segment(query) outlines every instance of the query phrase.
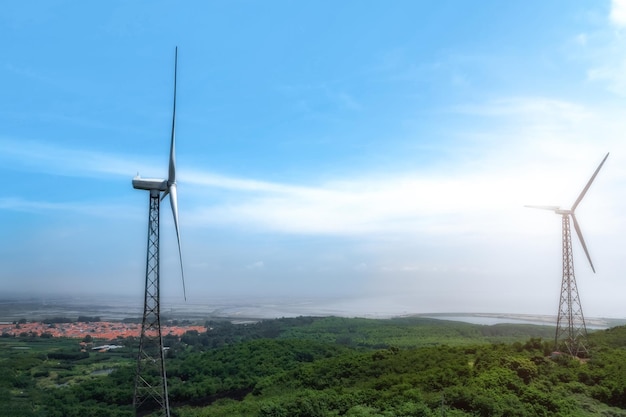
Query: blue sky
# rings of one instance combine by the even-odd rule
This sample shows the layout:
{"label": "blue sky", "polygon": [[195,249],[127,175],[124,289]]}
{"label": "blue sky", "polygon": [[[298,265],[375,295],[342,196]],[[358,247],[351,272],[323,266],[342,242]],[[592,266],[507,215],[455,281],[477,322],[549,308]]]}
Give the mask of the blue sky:
{"label": "blue sky", "polygon": [[[605,154],[612,154],[576,213],[597,271],[593,275],[578,242],[574,242],[575,267],[585,313],[589,316],[626,317],[622,296],[626,289],[622,271],[626,177],[626,1],[523,1],[348,1],[110,2],[95,4],[75,1],[8,3],[0,16],[0,123],[0,173],[4,179],[0,203],[0,293],[142,296],[148,195],[131,187],[132,176],[166,177],[171,120],[174,48],[179,46],[177,132],[179,211],[189,304],[210,304],[213,298],[289,297],[293,301],[321,297],[352,298],[355,311],[434,312],[459,311],[555,314],[561,277],[561,223],[555,214],[523,208],[525,204],[571,205]],[[162,205],[162,287],[165,301],[182,298],[175,238],[169,205]]]}

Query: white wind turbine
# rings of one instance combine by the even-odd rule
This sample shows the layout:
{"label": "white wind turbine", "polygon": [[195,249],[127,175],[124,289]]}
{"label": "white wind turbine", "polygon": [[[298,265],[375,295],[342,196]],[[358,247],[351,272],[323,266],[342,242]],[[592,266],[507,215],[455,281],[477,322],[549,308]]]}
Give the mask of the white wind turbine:
{"label": "white wind turbine", "polygon": [[587,192],[609,155],[608,152],[570,209],[563,209],[558,206],[537,206],[529,205],[525,207],[549,210],[562,216],[562,261],[563,267],[560,299],[555,338],[555,349],[559,349],[560,343],[564,344],[568,351],[573,357],[587,353],[586,341],[587,333],[581,304],[574,273],[570,221],[572,219],[576,233],[594,274],[595,270],[579,225],[575,215],[575,211]]}
{"label": "white wind turbine", "polygon": [[160,408],[163,416],[169,417],[170,413],[167,386],[166,373],[164,363],[165,355],[161,331],[160,310],[159,221],[160,201],[169,195],[176,233],[184,296],[186,295],[178,219],[178,212],[175,155],[176,86],[177,61],[177,47],[175,53],[174,92],[174,99],[169,164],[168,179],[141,178],[138,174],[132,181],[133,188],[149,191],[149,214],[144,306],[133,401],[134,406],[138,415],[142,415],[156,408]]}

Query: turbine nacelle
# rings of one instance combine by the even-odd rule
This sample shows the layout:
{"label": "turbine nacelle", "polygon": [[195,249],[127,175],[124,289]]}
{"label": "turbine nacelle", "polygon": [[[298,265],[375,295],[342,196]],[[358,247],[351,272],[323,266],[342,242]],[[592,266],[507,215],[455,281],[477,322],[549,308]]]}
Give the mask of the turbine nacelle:
{"label": "turbine nacelle", "polygon": [[556,214],[563,215],[569,215],[573,214],[573,210],[562,209],[558,206],[554,206],[534,205],[526,205],[523,207],[541,209],[555,212]]}
{"label": "turbine nacelle", "polygon": [[133,188],[138,189],[152,191],[166,192],[169,187],[168,181],[163,179],[143,178],[135,176],[132,181]]}

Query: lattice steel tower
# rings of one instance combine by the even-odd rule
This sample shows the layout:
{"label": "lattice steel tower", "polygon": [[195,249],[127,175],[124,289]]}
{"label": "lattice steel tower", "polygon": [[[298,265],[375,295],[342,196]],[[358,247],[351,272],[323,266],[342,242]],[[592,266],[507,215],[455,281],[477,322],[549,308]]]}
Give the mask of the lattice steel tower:
{"label": "lattice steel tower", "polygon": [[150,199],[145,287],[144,308],[137,365],[134,398],[133,403],[138,415],[159,408],[163,411],[163,416],[170,417],[165,364],[165,353],[162,338],[160,319],[159,232],[159,217],[160,191],[150,190]]}
{"label": "lattice steel tower", "polygon": [[587,352],[587,332],[574,272],[570,218],[572,219],[576,232],[594,274],[595,270],[592,262],[581,231],[575,215],[575,210],[587,192],[598,173],[608,157],[608,152],[578,197],[571,209],[566,210],[556,206],[526,206],[529,207],[550,210],[562,216],[562,261],[563,269],[559,307],[555,337],[555,350],[560,350],[564,348],[571,356],[584,356]]}
{"label": "lattice steel tower", "polygon": [[563,234],[562,238],[563,270],[559,307],[555,338],[555,349],[558,350],[564,348],[573,356],[583,356],[587,354],[587,334],[585,322],[575,277],[572,252],[572,245],[570,223],[570,217],[565,214],[562,217],[562,222]]}
{"label": "lattice steel tower", "polygon": [[160,409],[160,416],[170,417],[170,413],[165,366],[165,351],[161,332],[160,313],[159,221],[160,217],[160,201],[169,194],[176,232],[184,295],[185,293],[184,276],[178,219],[175,156],[176,83],[177,61],[177,50],[176,48],[174,80],[174,107],[173,114],[168,179],[148,179],[137,176],[132,182],[134,188],[149,191],[149,212],[144,307],[136,372],[133,402],[137,417]]}

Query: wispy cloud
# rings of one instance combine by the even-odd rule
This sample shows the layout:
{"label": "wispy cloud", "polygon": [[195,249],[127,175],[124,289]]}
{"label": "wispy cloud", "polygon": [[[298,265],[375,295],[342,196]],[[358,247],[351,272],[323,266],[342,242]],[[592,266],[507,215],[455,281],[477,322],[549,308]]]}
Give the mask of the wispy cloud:
{"label": "wispy cloud", "polygon": [[[560,184],[567,176],[580,171],[579,164],[590,166],[607,151],[626,150],[617,134],[626,128],[608,109],[594,109],[573,102],[543,97],[507,97],[476,105],[460,106],[454,110],[490,120],[490,127],[459,131],[459,135],[477,142],[471,159],[461,152],[451,153],[450,159],[424,170],[417,166],[412,171],[360,172],[330,181],[293,184],[268,181],[261,179],[230,176],[181,165],[178,177],[181,187],[181,221],[184,227],[230,227],[297,234],[334,235],[397,234],[415,233],[441,235],[515,229],[518,225],[510,223],[510,216],[526,204],[568,204],[571,195],[579,192],[577,182],[569,189]],[[20,168],[29,167],[49,174],[110,178],[129,177],[138,166],[142,173],[166,175],[165,168],[125,155],[54,147],[41,143],[0,139],[0,144],[6,149],[4,163]],[[0,201],[0,208],[19,210],[67,209],[66,205],[6,198]],[[227,197],[216,195],[215,190],[227,191]],[[77,211],[82,205],[68,202]],[[85,211],[97,210],[85,203]],[[595,142],[588,140],[590,136],[597,137]],[[580,182],[586,181],[584,170]]]}
{"label": "wispy cloud", "polygon": [[130,210],[126,205],[111,203],[107,204],[95,203],[90,203],[78,201],[72,202],[68,201],[62,202],[55,202],[39,200],[32,200],[16,197],[4,197],[0,199],[0,210],[35,213],[48,212],[53,211],[71,213],[78,213],[82,215],[101,217],[117,218],[126,217],[136,217],[138,210]]}
{"label": "wispy cloud", "polygon": [[255,192],[284,193],[292,193],[296,194],[312,192],[314,190],[303,187],[282,184],[259,180],[220,175],[220,174],[190,169],[181,169],[181,174],[185,179],[185,183],[208,187],[213,187],[232,190]]}
{"label": "wispy cloud", "polygon": [[194,225],[232,226],[276,231],[286,233],[342,235],[416,233],[443,234],[468,232],[481,227],[480,222],[474,223],[467,219],[478,216],[494,217],[495,213],[522,206],[516,195],[520,187],[519,178],[508,180],[471,174],[464,178],[425,178],[418,172],[393,177],[376,179],[366,178],[320,185],[316,188],[272,187],[271,192],[246,196],[236,203],[218,204],[197,208],[187,214],[187,221]]}
{"label": "wispy cloud", "polygon": [[26,169],[33,173],[38,172],[56,175],[71,176],[127,176],[134,171],[150,172],[153,166],[137,158],[132,158],[125,155],[94,151],[69,148],[34,140],[18,140],[6,138],[0,138],[0,146],[4,150],[0,155],[0,159],[6,168],[11,167],[21,169]]}
{"label": "wispy cloud", "polygon": [[246,266],[245,268],[249,270],[259,270],[264,269],[265,265],[263,261],[257,261],[247,265]]}
{"label": "wispy cloud", "polygon": [[588,79],[592,81],[605,83],[610,91],[621,96],[626,96],[626,55],[624,52],[626,49],[626,38],[624,31],[626,27],[626,0],[612,0],[608,20],[612,25],[593,34],[583,46],[587,48],[585,52],[590,62],[590,68],[588,71]]}
{"label": "wispy cloud", "polygon": [[[488,200],[480,179],[470,176],[463,180],[440,178],[426,178],[418,171],[396,175],[374,174],[361,178],[345,178],[322,184],[298,185],[235,177],[191,169],[181,169],[179,177],[192,197],[193,206],[184,207],[182,221],[186,224],[198,225],[252,227],[289,233],[320,234],[348,234],[379,233],[385,231],[399,232],[423,227],[447,229],[443,226],[425,225],[428,216],[448,215],[455,212],[457,203],[462,200],[465,211],[478,208],[475,202]],[[7,160],[21,168],[32,168],[47,174],[86,177],[116,178],[129,175],[130,168],[140,164],[136,161],[125,156],[49,146],[41,143],[31,142],[27,144],[4,140]],[[59,203],[5,198],[0,201],[1,208],[20,211],[73,210],[94,214],[105,210],[90,203],[66,202]],[[210,193],[216,189],[228,190],[234,197],[230,200],[211,200]],[[145,171],[152,172],[151,167],[144,164]]]}
{"label": "wispy cloud", "polygon": [[543,97],[511,97],[494,100],[480,105],[460,107],[456,110],[492,120],[489,127],[458,133],[477,142],[471,158],[457,155],[426,171],[417,167],[411,172],[372,172],[307,186],[283,184],[247,179],[240,179],[197,173],[188,177],[189,181],[205,187],[220,187],[241,191],[234,200],[200,204],[186,214],[189,224],[215,227],[226,226],[291,233],[333,235],[394,234],[418,233],[432,235],[474,233],[499,233],[509,229],[517,233],[536,230],[544,224],[520,228],[520,222],[533,222],[533,216],[511,222],[525,204],[571,204],[592,171],[607,151],[614,152],[609,163],[612,167],[609,173],[603,172],[604,181],[615,183],[626,180],[626,172],[619,168],[626,148],[619,133],[626,128],[617,109],[590,107],[574,102]]}
{"label": "wispy cloud", "polygon": [[38,201],[29,201],[21,198],[10,197],[8,198],[0,198],[0,209],[32,212],[48,210],[57,210],[64,211],[73,207],[73,204],[63,203],[57,203]]}
{"label": "wispy cloud", "polygon": [[573,102],[547,97],[527,96],[525,97],[509,97],[496,99],[476,105],[467,105],[457,106],[455,110],[465,113],[482,116],[515,116],[518,120],[527,119],[530,117],[536,119],[564,121],[579,122],[592,116],[591,110],[584,106]]}

